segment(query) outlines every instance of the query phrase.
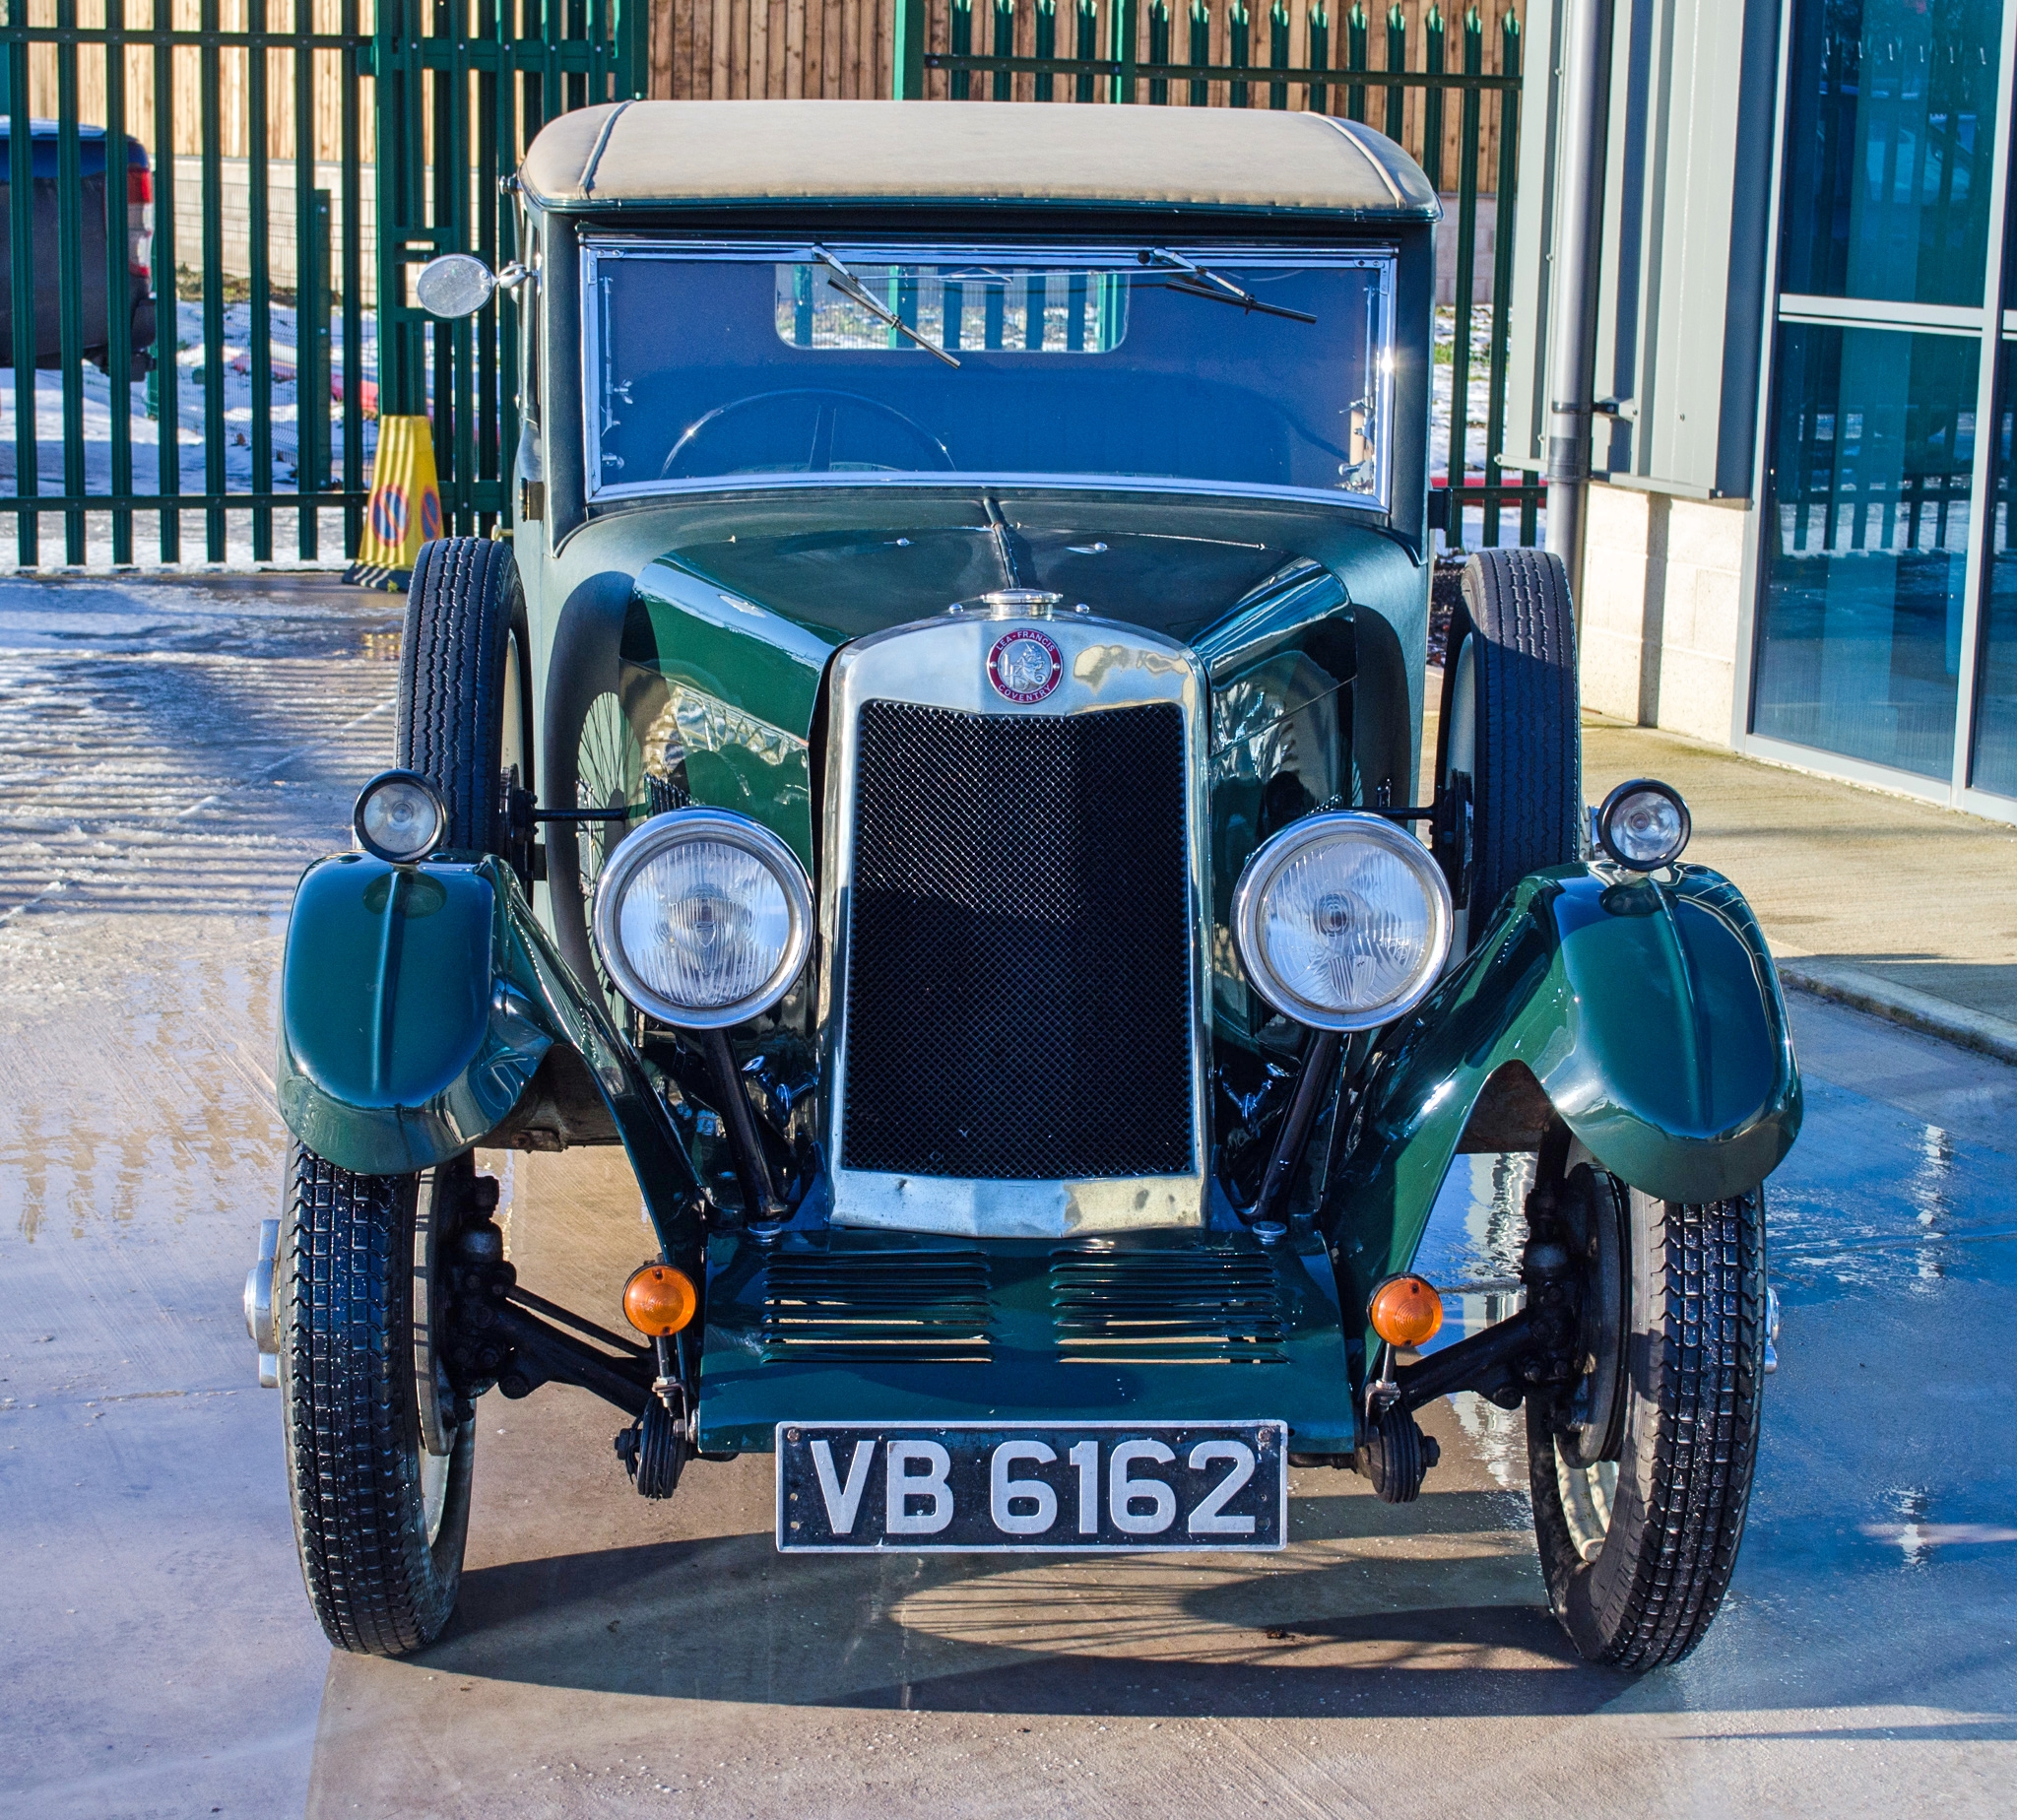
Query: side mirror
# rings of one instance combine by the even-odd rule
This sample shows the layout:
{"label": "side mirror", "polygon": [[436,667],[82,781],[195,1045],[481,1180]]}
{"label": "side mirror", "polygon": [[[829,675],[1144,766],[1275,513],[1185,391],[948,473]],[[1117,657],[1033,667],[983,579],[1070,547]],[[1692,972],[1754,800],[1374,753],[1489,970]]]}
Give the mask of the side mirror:
{"label": "side mirror", "polygon": [[438,317],[453,319],[474,315],[488,302],[497,287],[497,280],[481,258],[465,253],[451,253],[431,259],[420,271],[415,282],[415,293],[422,308]]}

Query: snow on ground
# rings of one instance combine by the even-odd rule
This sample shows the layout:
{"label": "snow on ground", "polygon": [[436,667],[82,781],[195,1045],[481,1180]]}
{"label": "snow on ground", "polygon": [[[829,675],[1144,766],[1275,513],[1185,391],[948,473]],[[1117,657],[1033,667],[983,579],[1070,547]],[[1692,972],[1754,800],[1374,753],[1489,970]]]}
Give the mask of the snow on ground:
{"label": "snow on ground", "polygon": [[[1436,308],[1433,327],[1430,472],[1439,477],[1446,471],[1452,387],[1454,379],[1455,311],[1450,305]],[[1491,310],[1489,305],[1472,308],[1469,344],[1470,362],[1467,387],[1468,464],[1473,470],[1481,461],[1490,401],[1489,380]]]}
{"label": "snow on ground", "polygon": [[[284,503],[297,476],[299,419],[297,320],[293,308],[275,305],[270,310],[272,483],[275,491],[274,561],[281,566],[298,565],[298,514]],[[171,443],[183,491],[201,491],[206,486],[207,398],[202,304],[182,299],[177,310],[176,435]],[[228,305],[222,336],[226,488],[232,492],[251,492],[253,479],[250,305]],[[107,375],[88,363],[83,374],[86,491],[111,491],[111,429],[117,406]],[[65,491],[62,374],[40,370],[35,374],[39,490]],[[163,443],[160,424],[148,415],[146,381],[133,383],[127,407],[134,491],[151,494],[161,489]],[[17,492],[14,372],[0,368],[0,491]],[[253,565],[251,514],[235,510],[227,513],[227,567]],[[360,358],[366,408],[375,409],[377,358],[375,311],[362,311]],[[312,566],[340,565],[343,559],[343,513],[326,510],[319,514],[320,552]],[[87,566],[110,566],[112,558],[110,514],[87,515]],[[143,568],[160,562],[158,511],[148,510],[135,515],[134,555]],[[181,513],[183,561],[201,563],[206,559],[205,515],[199,510]],[[43,513],[39,526],[43,566],[64,560],[64,519]],[[344,454],[343,405],[331,397],[331,484],[340,484]],[[18,544],[11,525],[0,521],[0,572],[18,567]],[[331,312],[332,358],[336,388],[342,386],[342,315]],[[364,421],[361,438],[366,483],[378,432],[374,419]]]}

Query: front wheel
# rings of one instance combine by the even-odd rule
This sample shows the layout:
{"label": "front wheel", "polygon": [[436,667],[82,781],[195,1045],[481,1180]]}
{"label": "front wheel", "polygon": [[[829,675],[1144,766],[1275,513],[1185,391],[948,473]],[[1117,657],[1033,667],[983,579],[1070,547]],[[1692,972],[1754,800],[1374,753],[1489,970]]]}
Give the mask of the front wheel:
{"label": "front wheel", "polygon": [[1767,1332],[1763,1191],[1703,1205],[1656,1201],[1586,1164],[1570,1173],[1561,1198],[1568,1242],[1583,1254],[1583,1377],[1566,1392],[1529,1398],[1528,1422],[1530,1485],[1539,1553],[1552,1607],[1581,1655],[1637,1672],[1680,1661],[1701,1643],[1724,1595],[1742,1537],[1758,1446]]}
{"label": "front wheel", "polygon": [[469,1514],[474,1435],[431,1340],[441,1330],[444,1281],[436,1261],[469,1168],[467,1159],[419,1176],[361,1176],[343,1170],[296,1143],[278,1262],[278,1344],[291,1494],[299,1552],[310,1602],[332,1645],[350,1652],[393,1656],[422,1648],[440,1634],[457,1600]]}

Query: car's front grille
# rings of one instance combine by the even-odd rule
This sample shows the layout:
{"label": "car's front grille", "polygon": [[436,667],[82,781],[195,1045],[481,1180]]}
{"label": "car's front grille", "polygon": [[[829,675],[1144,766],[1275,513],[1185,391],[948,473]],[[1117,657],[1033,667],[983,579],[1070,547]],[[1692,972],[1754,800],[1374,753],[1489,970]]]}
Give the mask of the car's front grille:
{"label": "car's front grille", "polygon": [[842,1164],[846,1169],[933,1177],[1031,1181],[1177,1175],[1193,1170],[1191,943],[1183,711],[1173,701],[1062,716],[983,715],[872,699],[860,709],[848,918]]}
{"label": "car's front grille", "polygon": [[780,1253],[768,1259],[764,1268],[759,1345],[765,1363],[791,1360],[858,1365],[987,1362],[991,1355],[988,1267],[982,1254],[892,1250],[856,1255]]}
{"label": "car's front grille", "polygon": [[1266,1256],[1209,1250],[1091,1251],[1068,1249],[1051,1254],[1049,1288],[1059,1355],[1065,1362],[1101,1363],[1276,1364],[1285,1362],[1284,1344],[1288,1329],[1275,1273]]}

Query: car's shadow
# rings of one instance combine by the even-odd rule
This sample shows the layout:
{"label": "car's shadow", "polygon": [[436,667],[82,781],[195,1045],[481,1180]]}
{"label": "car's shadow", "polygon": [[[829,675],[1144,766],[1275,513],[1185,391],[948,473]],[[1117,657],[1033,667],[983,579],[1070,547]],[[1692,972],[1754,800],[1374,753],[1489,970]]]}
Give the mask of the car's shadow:
{"label": "car's shadow", "polygon": [[[1371,1547],[1305,1567],[1292,1556],[1069,1557],[778,1556],[766,1532],[659,1543],[500,1564],[468,1572],[452,1630],[421,1659],[433,1672],[589,1691],[815,1707],[1101,1717],[1566,1716],[1595,1711],[1630,1684],[1630,1677],[1582,1664],[1545,1607],[1529,1554],[1500,1546],[1504,1501],[1488,1493],[1429,1494],[1405,1515],[1409,1531],[1445,1537],[1430,1560]],[[1399,1526],[1369,1498],[1319,1498],[1306,1528],[1324,1536],[1377,1535]]]}

